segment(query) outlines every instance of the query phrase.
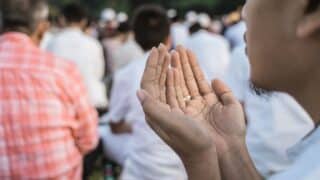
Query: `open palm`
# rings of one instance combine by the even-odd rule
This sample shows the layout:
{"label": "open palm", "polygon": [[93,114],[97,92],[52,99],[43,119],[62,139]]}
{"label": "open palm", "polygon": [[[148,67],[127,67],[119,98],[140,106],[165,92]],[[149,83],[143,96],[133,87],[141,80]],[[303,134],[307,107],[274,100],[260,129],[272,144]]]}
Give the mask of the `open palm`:
{"label": "open palm", "polygon": [[[233,141],[239,139],[243,139],[245,135],[245,124],[243,111],[240,103],[236,100],[228,87],[218,80],[212,82],[211,86],[210,86],[198,64],[195,56],[191,51],[187,50],[182,47],[177,48],[178,53],[172,53],[172,64],[176,69],[174,75],[174,83],[168,83],[168,85],[174,85],[177,93],[170,96],[173,99],[178,99],[180,107],[184,112],[187,115],[194,117],[194,119],[202,122],[209,133],[210,133],[219,153],[225,152],[229,141]],[[185,98],[186,96],[192,98],[184,104],[182,99],[177,94],[183,93]],[[168,82],[173,81],[168,78]],[[190,94],[186,94],[187,91]]]}
{"label": "open palm", "polygon": [[[169,55],[162,46],[158,49],[153,49],[150,55],[142,81],[142,88],[146,91],[140,91],[138,94],[141,100],[148,122],[158,135],[176,151],[181,157],[191,156],[213,149],[217,149],[219,153],[223,153],[226,149],[229,141],[231,141],[244,138],[245,130],[243,111],[240,104],[233,96],[229,89],[220,81],[214,81],[210,87],[204,76],[193,54],[182,47],[178,47],[176,51],[173,52]],[[171,70],[168,65],[171,62],[173,68]]]}

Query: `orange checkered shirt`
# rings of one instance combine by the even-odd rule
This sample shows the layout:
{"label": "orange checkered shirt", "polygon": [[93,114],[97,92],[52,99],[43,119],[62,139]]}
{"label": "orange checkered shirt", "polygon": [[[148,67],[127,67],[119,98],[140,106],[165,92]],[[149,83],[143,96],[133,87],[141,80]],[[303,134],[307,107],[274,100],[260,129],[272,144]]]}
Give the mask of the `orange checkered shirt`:
{"label": "orange checkered shirt", "polygon": [[95,110],[89,103],[87,94],[80,75],[75,65],[44,52],[34,45],[29,37],[21,33],[6,33],[0,37],[0,179],[81,179],[82,156],[96,146],[98,140],[97,129],[97,114]]}

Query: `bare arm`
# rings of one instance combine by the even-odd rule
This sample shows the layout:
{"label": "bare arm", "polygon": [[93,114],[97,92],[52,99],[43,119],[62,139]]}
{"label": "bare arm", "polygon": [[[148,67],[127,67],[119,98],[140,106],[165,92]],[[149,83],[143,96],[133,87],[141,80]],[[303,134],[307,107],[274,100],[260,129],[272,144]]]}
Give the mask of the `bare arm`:
{"label": "bare arm", "polygon": [[237,143],[231,143],[234,145],[229,146],[230,148],[224,153],[219,156],[219,164],[220,166],[222,179],[227,180],[241,179],[242,180],[260,180],[264,179],[262,177],[256,169],[249,155],[246,145],[244,141]]}

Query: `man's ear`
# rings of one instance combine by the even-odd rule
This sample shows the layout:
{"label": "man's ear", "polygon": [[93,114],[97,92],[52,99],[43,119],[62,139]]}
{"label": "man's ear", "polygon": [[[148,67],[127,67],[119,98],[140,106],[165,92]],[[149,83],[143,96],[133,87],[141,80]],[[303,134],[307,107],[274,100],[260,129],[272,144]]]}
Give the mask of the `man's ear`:
{"label": "man's ear", "polygon": [[41,23],[40,21],[36,27],[35,31],[31,35],[31,37],[35,44],[39,45],[43,37],[46,32],[50,27],[50,22],[46,21],[41,21]]}
{"label": "man's ear", "polygon": [[299,23],[297,27],[297,33],[298,37],[304,38],[312,35],[320,30],[320,10],[319,6],[320,2],[319,0],[304,0],[307,1],[305,8],[306,12],[304,15],[304,16]]}

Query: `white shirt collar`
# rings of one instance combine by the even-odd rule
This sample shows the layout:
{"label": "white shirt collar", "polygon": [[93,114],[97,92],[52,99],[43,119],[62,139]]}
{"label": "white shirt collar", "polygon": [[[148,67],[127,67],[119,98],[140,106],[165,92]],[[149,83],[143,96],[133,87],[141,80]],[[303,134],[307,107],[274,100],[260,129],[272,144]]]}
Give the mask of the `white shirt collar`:
{"label": "white shirt collar", "polygon": [[303,153],[306,149],[315,144],[320,143],[320,127],[318,127],[308,136],[303,140],[296,145],[290,149],[288,150],[288,154],[291,159],[293,159],[299,156],[299,154]]}

